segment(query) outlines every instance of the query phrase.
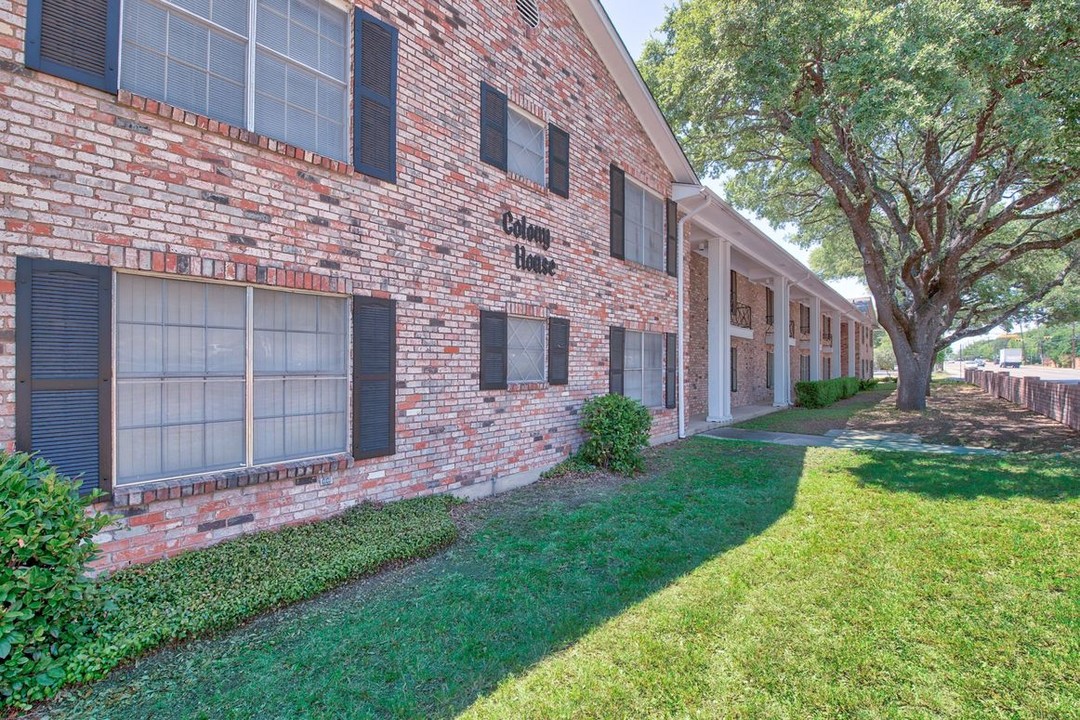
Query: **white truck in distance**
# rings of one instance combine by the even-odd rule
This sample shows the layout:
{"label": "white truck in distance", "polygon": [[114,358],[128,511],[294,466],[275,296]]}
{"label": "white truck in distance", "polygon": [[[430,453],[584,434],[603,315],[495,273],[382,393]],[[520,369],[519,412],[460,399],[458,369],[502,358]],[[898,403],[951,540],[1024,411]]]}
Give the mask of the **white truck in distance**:
{"label": "white truck in distance", "polygon": [[1022,350],[1018,348],[1004,348],[999,351],[999,356],[998,365],[1003,368],[1020,368],[1022,361]]}

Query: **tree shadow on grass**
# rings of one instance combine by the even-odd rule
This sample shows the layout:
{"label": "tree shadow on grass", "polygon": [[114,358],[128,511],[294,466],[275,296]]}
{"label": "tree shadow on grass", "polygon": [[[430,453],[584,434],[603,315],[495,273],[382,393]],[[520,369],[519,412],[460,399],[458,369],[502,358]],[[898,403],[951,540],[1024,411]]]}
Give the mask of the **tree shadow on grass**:
{"label": "tree shadow on grass", "polygon": [[989,497],[1003,499],[1021,497],[1050,502],[1071,500],[1080,495],[1080,459],[1065,457],[1060,458],[1029,456],[982,457],[898,452],[867,453],[869,460],[852,469],[861,485],[883,488],[890,491],[915,493],[928,498],[970,500]]}
{"label": "tree shadow on grass", "polygon": [[91,687],[73,691],[47,709],[51,718],[282,718],[453,717],[502,681],[575,642],[587,632],[715,556],[766,530],[792,506],[803,466],[804,448],[691,440],[653,454],[654,471],[639,481],[600,477],[543,482],[466,508],[461,541],[439,556],[347,586],[318,599],[270,614],[238,630],[159,652]]}

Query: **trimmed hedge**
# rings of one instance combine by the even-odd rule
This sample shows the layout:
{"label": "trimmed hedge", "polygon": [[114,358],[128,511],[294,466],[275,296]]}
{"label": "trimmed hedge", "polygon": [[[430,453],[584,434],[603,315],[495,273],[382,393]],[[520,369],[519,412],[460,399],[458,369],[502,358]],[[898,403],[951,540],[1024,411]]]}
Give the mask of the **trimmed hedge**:
{"label": "trimmed hedge", "polygon": [[842,377],[828,380],[810,381],[800,381],[795,384],[796,401],[799,406],[810,408],[821,408],[830,405],[839,400],[854,396],[860,389],[860,382],[858,378],[852,377]]}
{"label": "trimmed hedge", "polygon": [[210,631],[229,629],[265,611],[314,596],[341,583],[376,571],[392,563],[430,555],[457,539],[457,528],[449,513],[451,506],[461,501],[445,496],[433,496],[379,505],[365,504],[323,521],[245,536],[154,563],[122,570],[98,583],[101,589],[115,600],[114,609],[97,619],[96,636],[79,647],[69,665],[65,683],[99,679],[119,664],[159,645]]}

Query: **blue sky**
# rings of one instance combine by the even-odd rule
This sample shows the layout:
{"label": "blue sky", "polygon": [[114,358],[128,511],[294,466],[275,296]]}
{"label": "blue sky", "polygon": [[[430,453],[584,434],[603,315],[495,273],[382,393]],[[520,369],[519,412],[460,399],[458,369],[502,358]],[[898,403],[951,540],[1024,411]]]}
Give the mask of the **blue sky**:
{"label": "blue sky", "polygon": [[[631,55],[635,60],[640,56],[642,48],[654,30],[663,22],[670,4],[656,0],[600,0],[603,5]],[[768,224],[751,217],[755,224],[770,236],[780,242],[790,252],[804,263],[808,263],[808,252],[786,241],[782,234],[770,228]],[[861,281],[846,280],[828,283],[846,297],[851,298],[869,294]],[[710,181],[706,183],[719,192],[720,188]]]}

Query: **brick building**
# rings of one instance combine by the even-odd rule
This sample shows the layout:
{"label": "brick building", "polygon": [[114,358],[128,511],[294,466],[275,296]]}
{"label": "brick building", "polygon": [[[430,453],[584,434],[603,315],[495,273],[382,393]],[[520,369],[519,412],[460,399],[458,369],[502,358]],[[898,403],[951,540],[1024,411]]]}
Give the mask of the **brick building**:
{"label": "brick building", "polygon": [[[652,409],[656,442],[683,436],[692,413],[723,420],[733,404],[788,401],[795,345],[764,379],[769,330],[752,320],[772,291],[774,312],[802,296],[846,328],[867,321],[800,266],[777,268],[781,250],[700,185],[601,7],[592,0],[366,3],[331,0],[125,0],[0,0],[0,209],[3,214],[1,439],[6,447],[37,451],[107,495],[101,506],[125,517],[101,537],[104,568],[145,561],[246,532],[333,514],[358,502],[441,492],[478,496],[531,481],[578,445],[577,413],[584,399],[612,390],[634,396]],[[820,375],[824,350],[810,341],[811,375]],[[740,368],[727,385],[730,339]],[[750,306],[751,327],[738,325],[742,304]],[[831,371],[855,374],[857,366],[842,360]],[[729,269],[741,275],[731,298]],[[707,332],[696,331],[704,302]]]}

